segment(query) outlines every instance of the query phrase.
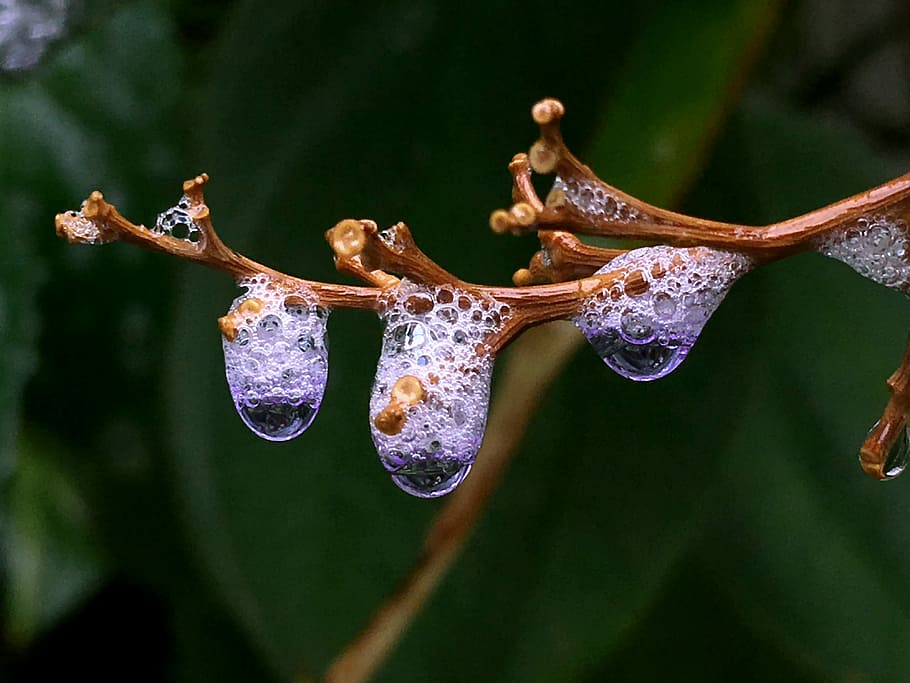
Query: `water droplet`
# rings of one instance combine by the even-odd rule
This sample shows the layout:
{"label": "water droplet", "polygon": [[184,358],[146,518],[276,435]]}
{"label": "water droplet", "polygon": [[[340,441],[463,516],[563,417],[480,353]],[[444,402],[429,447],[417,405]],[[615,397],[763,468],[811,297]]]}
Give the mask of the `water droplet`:
{"label": "water droplet", "polygon": [[853,226],[838,229],[825,233],[815,240],[815,249],[827,256],[844,262],[865,277],[886,286],[906,291],[910,285],[910,264],[906,257],[910,240],[905,222],[885,215],[872,215],[859,218]]}
{"label": "water droplet", "polygon": [[447,494],[456,488],[465,478],[471,470],[471,464],[465,464],[455,460],[442,460],[437,459],[415,461],[399,470],[391,477],[394,483],[400,488],[411,495],[423,498],[435,498]]}
{"label": "water droplet", "polygon": [[600,334],[588,336],[588,341],[608,366],[620,375],[635,381],[652,381],[665,376],[674,370],[685,358],[690,347],[681,345],[670,346],[658,339],[647,343],[637,344],[625,340],[622,335],[611,329]]}
{"label": "water droplet", "polygon": [[286,403],[275,403],[271,404],[261,404],[257,406],[239,406],[238,411],[245,424],[255,433],[262,438],[272,441],[286,441],[294,438],[306,430],[316,417],[318,410],[309,404],[303,403],[296,406]]}
{"label": "water droplet", "polygon": [[285,441],[296,437],[311,425],[322,402],[328,375],[326,315],[318,316],[312,291],[303,290],[294,294],[306,304],[289,311],[283,300],[287,293],[273,287],[265,275],[239,282],[249,291],[234,301],[227,317],[243,323],[232,341],[223,338],[226,378],[237,411],[244,423],[258,436],[271,441]]}
{"label": "water droplet", "polygon": [[902,474],[910,463],[910,435],[908,435],[908,428],[904,428],[901,432],[896,442],[894,443],[886,456],[882,471],[885,479],[892,479]]}
{"label": "water droplet", "polygon": [[390,332],[389,336],[388,351],[396,354],[422,347],[426,344],[427,338],[427,332],[422,323],[411,321],[399,325],[393,328]]}

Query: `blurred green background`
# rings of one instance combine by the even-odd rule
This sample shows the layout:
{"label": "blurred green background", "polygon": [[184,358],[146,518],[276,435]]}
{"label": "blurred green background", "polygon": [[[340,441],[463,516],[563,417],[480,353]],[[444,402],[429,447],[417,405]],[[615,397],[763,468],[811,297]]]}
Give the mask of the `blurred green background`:
{"label": "blurred green background", "polygon": [[[204,170],[213,177],[206,196],[225,242],[268,265],[312,279],[338,280],[321,233],[344,216],[408,222],[424,250],[464,279],[500,284],[536,250],[536,240],[492,236],[485,224],[490,210],[509,204],[508,160],[536,139],[529,106],[545,95],[565,101],[565,139],[603,178],[650,201],[729,221],[762,223],[794,216],[889,179],[910,169],[910,14],[902,0],[733,1],[472,4],[393,0],[373,5],[338,2],[85,2],[74,10],[66,33],[33,69],[1,75],[0,94],[0,446],[3,631],[0,680],[48,680],[62,675],[157,681],[287,681],[302,671],[316,678],[408,571],[439,502],[410,499],[388,481],[370,444],[366,404],[381,332],[374,316],[345,310],[332,315],[330,382],[321,414],[307,434],[285,445],[259,441],[239,422],[227,393],[216,321],[236,294],[231,281],[216,273],[118,244],[100,248],[69,247],[53,235],[53,217],[98,188],[128,217],[147,223],[178,198],[182,180]],[[681,369],[660,382],[640,386],[613,375],[585,348],[543,398],[516,458],[459,560],[375,679],[379,681],[908,681],[910,673],[910,478],[880,485],[860,472],[857,447],[887,400],[884,381],[903,355],[910,309],[901,295],[865,281],[845,266],[810,253],[761,269],[738,283]]]}

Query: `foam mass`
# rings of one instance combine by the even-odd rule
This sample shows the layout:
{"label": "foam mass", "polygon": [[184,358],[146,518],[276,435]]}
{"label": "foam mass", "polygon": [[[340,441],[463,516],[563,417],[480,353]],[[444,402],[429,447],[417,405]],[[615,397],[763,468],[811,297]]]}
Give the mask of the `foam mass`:
{"label": "foam mass", "polygon": [[816,250],[829,257],[842,261],[862,275],[887,287],[908,291],[910,287],[910,243],[907,224],[902,220],[895,220],[882,215],[860,217],[853,226],[837,229],[824,234],[815,241]]}
{"label": "foam mass", "polygon": [[[381,352],[370,401],[370,422],[373,441],[383,465],[399,487],[418,497],[436,497],[451,491],[467,476],[482,441],[487,416],[493,360],[486,341],[510,314],[508,305],[474,295],[451,285],[430,286],[403,281],[389,293],[380,316],[384,324]],[[425,391],[424,399],[407,407],[406,419],[399,433],[387,434],[376,427],[376,418],[390,403],[395,383],[404,376],[417,377]]]}
{"label": "foam mass", "polygon": [[233,339],[222,336],[226,375],[230,392],[238,412],[246,425],[261,438],[274,441],[285,441],[295,437],[307,429],[315,418],[322,401],[328,376],[328,344],[326,326],[329,311],[317,305],[317,298],[312,290],[302,288],[292,292],[276,287],[265,274],[238,281],[247,291],[233,302],[228,314],[235,324]]}
{"label": "foam mass", "polygon": [[600,269],[597,274],[626,270],[626,277],[609,289],[602,290],[585,301],[574,322],[604,362],[618,374],[636,381],[649,381],[664,377],[678,367],[693,346],[707,321],[720,304],[732,284],[753,265],[751,259],[743,254],[700,247],[690,248],[674,248],[667,246],[656,246],[628,251]]}

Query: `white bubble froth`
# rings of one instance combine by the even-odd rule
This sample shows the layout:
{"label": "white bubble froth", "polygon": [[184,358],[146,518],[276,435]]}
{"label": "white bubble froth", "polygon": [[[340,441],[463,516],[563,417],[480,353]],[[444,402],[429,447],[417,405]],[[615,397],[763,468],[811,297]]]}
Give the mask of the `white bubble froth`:
{"label": "white bubble froth", "polygon": [[84,244],[95,245],[107,243],[113,240],[113,236],[100,230],[94,222],[84,216],[83,210],[85,205],[84,201],[79,211],[66,211],[67,218],[66,225],[70,238]]}
{"label": "white bubble froth", "polygon": [[896,220],[880,215],[859,218],[855,225],[825,233],[814,242],[816,250],[829,257],[842,261],[862,275],[884,286],[904,290],[910,289],[910,250],[906,221]]}
{"label": "white bubble froth", "polygon": [[611,194],[598,184],[581,179],[570,178],[566,179],[556,176],[552,189],[561,191],[572,206],[585,216],[619,222],[624,222],[643,219],[643,214]]}
{"label": "white bubble froth", "polygon": [[158,215],[156,222],[151,232],[156,235],[166,235],[190,243],[199,245],[201,234],[200,228],[187,211],[190,205],[189,199],[184,195],[175,207],[170,208]]}
{"label": "white bubble froth", "polygon": [[[248,290],[233,302],[229,314],[234,313],[243,302],[254,298],[262,303],[261,309],[253,313],[238,314],[237,334],[232,341],[222,338],[227,382],[235,405],[246,423],[261,436],[275,440],[284,440],[298,434],[308,427],[322,401],[328,375],[327,310],[318,306],[315,294],[310,288],[291,292],[274,287],[267,275],[261,275],[238,282]],[[275,425],[275,417],[261,414],[271,406],[300,409],[294,433],[287,424]],[[255,424],[269,418],[271,424]],[[287,415],[279,415],[285,422]]]}
{"label": "white bubble froth", "polygon": [[[392,473],[419,470],[437,461],[468,465],[472,463],[482,441],[488,407],[493,358],[483,347],[490,334],[501,328],[502,321],[509,316],[508,306],[486,298],[482,299],[450,285],[430,287],[404,280],[390,294],[387,307],[381,314],[385,326],[380,357],[370,402],[370,418],[373,440],[384,466]],[[377,430],[374,420],[389,405],[392,388],[400,377],[408,375],[420,379],[426,393],[424,400],[408,408],[407,419],[400,433],[389,435]]]}
{"label": "white bubble froth", "polygon": [[[752,262],[746,255],[701,247],[688,249],[655,246],[630,251],[618,257],[599,270],[598,274],[627,269],[627,274],[621,282],[589,298],[574,322],[611,369],[628,378],[638,381],[654,380],[669,374],[684,360],[707,321],[719,305],[735,280],[750,269]],[[647,283],[647,288],[630,286],[633,274]]]}

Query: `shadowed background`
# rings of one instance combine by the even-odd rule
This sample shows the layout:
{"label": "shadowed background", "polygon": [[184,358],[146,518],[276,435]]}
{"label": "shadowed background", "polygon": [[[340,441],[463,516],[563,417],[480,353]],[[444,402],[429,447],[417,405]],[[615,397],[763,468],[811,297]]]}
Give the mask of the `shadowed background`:
{"label": "shadowed background", "polygon": [[[0,679],[41,681],[60,674],[179,681],[279,681],[321,673],[407,572],[442,501],[413,500],[390,483],[370,444],[366,407],[381,335],[376,317],[352,310],[332,314],[329,383],[321,413],[307,433],[286,445],[258,441],[236,417],[225,383],[216,320],[238,292],[222,275],[123,245],[71,248],[53,236],[52,219],[97,188],[128,217],[147,224],[179,197],[181,180],[206,170],[214,224],[227,244],[272,267],[312,279],[340,281],[321,233],[345,216],[408,222],[424,252],[466,280],[503,285],[537,248],[535,239],[494,236],[486,226],[490,211],[510,204],[508,161],[537,137],[528,110],[542,96],[564,101],[566,142],[605,180],[644,199],[714,219],[760,224],[806,212],[910,170],[910,23],[902,3],[716,1],[576,4],[486,2],[474,7],[402,0],[369,6],[334,2],[83,3],[38,65],[0,79],[0,437],[3,633]],[[459,560],[376,677],[377,681],[906,681],[910,676],[910,481],[874,483],[858,468],[857,448],[887,399],[884,381],[900,360],[910,320],[904,297],[864,280],[844,265],[808,253],[758,270],[736,285],[684,364],[666,380],[640,386],[615,376],[585,347],[545,395],[515,459]]]}

